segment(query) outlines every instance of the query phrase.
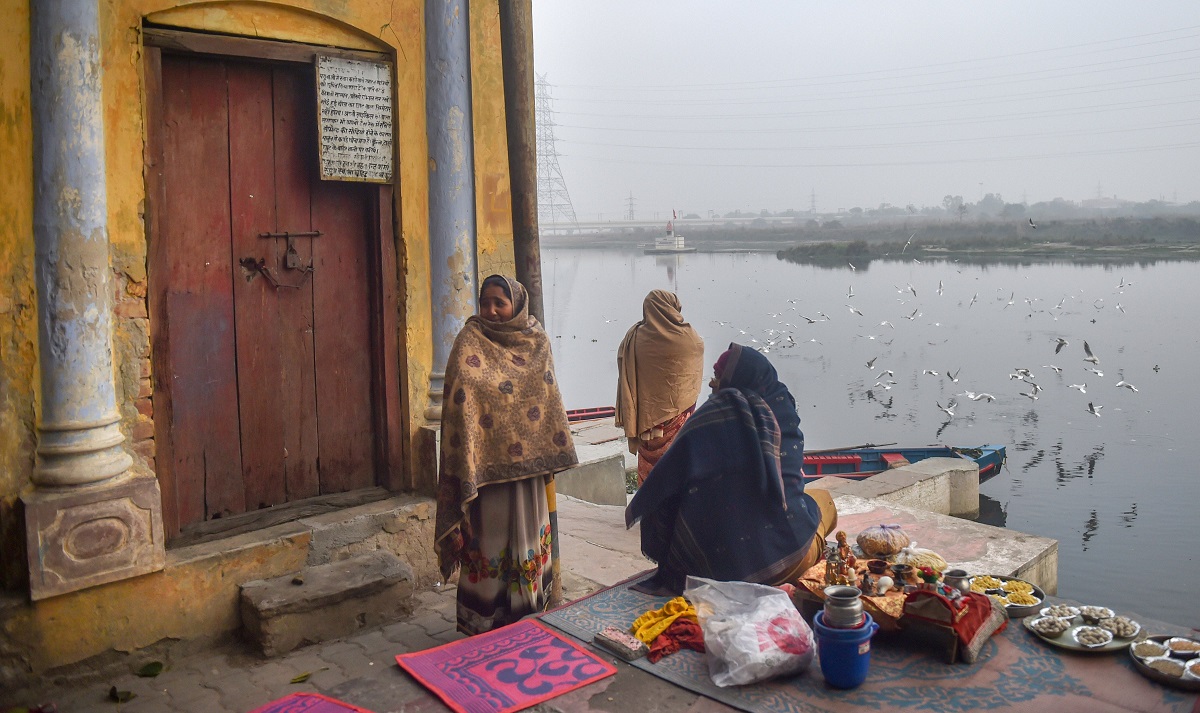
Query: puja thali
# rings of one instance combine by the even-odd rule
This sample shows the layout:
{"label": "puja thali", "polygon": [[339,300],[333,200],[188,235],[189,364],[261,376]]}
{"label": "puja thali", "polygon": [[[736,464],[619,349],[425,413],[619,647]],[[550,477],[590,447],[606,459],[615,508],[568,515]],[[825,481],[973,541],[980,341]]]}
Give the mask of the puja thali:
{"label": "puja thali", "polygon": [[985,583],[989,585],[998,583],[998,586],[982,586],[983,593],[995,597],[1004,597],[1008,592],[1008,588],[1016,584],[1020,587],[1027,588],[1030,596],[1036,601],[1026,604],[1004,601],[1005,610],[1010,618],[1018,618],[1027,617],[1035,613],[1043,606],[1046,596],[1042,589],[1028,581],[1013,577],[994,575],[975,575],[968,580],[972,591],[980,591],[975,582]]}
{"label": "puja thali", "polygon": [[[1187,691],[1200,691],[1200,676],[1193,674],[1188,669],[1180,676],[1171,675],[1154,668],[1153,664],[1156,660],[1164,658],[1171,659],[1169,652],[1166,656],[1140,656],[1131,646],[1130,655],[1133,660],[1135,669],[1148,678],[1157,682]],[[1152,635],[1145,638],[1145,640],[1162,644],[1175,637],[1164,635]],[[1187,659],[1177,659],[1177,663],[1187,666]]]}
{"label": "puja thali", "polygon": [[1086,645],[1078,640],[1079,634],[1083,631],[1097,628],[1082,621],[1080,617],[1070,617],[1069,623],[1059,635],[1049,635],[1040,631],[1034,626],[1034,622],[1038,621],[1040,617],[1029,617],[1024,620],[1023,624],[1028,631],[1041,640],[1051,645],[1068,650],[1089,653],[1109,653],[1127,648],[1134,642],[1135,637],[1122,638],[1111,635],[1107,642],[1099,645],[1091,646]]}

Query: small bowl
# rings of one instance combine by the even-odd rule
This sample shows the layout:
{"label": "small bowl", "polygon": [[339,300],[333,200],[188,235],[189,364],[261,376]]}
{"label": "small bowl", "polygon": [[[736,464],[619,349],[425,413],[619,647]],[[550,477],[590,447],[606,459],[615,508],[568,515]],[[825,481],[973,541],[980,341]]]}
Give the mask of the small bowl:
{"label": "small bowl", "polygon": [[883,575],[888,571],[889,563],[881,559],[872,559],[867,561],[866,565],[869,572],[874,575]]}
{"label": "small bowl", "polygon": [[1078,616],[1080,612],[1078,608],[1066,605],[1056,605],[1054,606],[1042,608],[1039,613],[1043,617],[1048,617],[1063,618],[1071,620]]}
{"label": "small bowl", "polygon": [[[1112,632],[1093,626],[1081,626],[1074,630],[1072,635],[1076,643],[1085,648],[1099,648],[1111,643],[1114,638]],[[1100,639],[1097,643],[1088,643],[1080,638],[1084,635],[1091,635],[1093,634]]]}
{"label": "small bowl", "polygon": [[1100,620],[1114,617],[1114,611],[1106,607],[1092,606],[1083,606],[1079,608],[1081,616],[1086,623],[1091,624],[1097,624]]}
{"label": "small bowl", "polygon": [[1134,643],[1131,650],[1134,655],[1144,661],[1153,658],[1168,657],[1169,651],[1163,643],[1150,640],[1146,640],[1140,642]]}
{"label": "small bowl", "polygon": [[1055,638],[1062,635],[1070,629],[1072,624],[1070,619],[1043,616],[1030,621],[1027,626],[1040,635],[1049,638]]}
{"label": "small bowl", "polygon": [[1174,678],[1182,679],[1187,672],[1183,663],[1168,656],[1169,657],[1155,657],[1143,660],[1143,663],[1164,676],[1168,676]]}
{"label": "small bowl", "polygon": [[1186,676],[1189,676],[1194,679],[1200,680],[1200,658],[1195,658],[1185,663]]}
{"label": "small bowl", "polygon": [[[1101,620],[1097,625],[1101,628],[1107,630],[1113,633],[1115,638],[1122,639],[1131,639],[1136,637],[1141,631],[1141,627],[1139,623],[1127,617],[1119,616]],[[1121,633],[1118,629],[1127,623],[1132,628],[1125,633]]]}
{"label": "small bowl", "polygon": [[1200,652],[1200,642],[1186,637],[1175,637],[1167,639],[1165,643],[1171,656],[1180,659],[1191,659],[1196,657]]}

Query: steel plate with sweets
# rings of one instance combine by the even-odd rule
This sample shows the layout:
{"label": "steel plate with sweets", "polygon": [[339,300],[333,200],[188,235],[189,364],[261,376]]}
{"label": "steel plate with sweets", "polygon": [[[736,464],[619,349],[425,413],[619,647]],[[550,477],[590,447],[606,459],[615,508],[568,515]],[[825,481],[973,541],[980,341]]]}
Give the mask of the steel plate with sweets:
{"label": "steel plate with sweets", "polygon": [[[1042,641],[1057,647],[1074,651],[1094,653],[1108,653],[1128,648],[1133,641],[1132,637],[1117,637],[1110,631],[1094,625],[1080,622],[1078,618],[1058,618],[1046,616],[1024,619],[1024,627]],[[1046,626],[1047,622],[1052,620],[1060,626]],[[1133,624],[1140,630],[1140,626],[1128,619]]]}
{"label": "steel plate with sweets", "polygon": [[[1167,635],[1152,635],[1130,647],[1130,655],[1138,672],[1154,681],[1183,690],[1200,692],[1200,677],[1187,670],[1187,660],[1169,655],[1166,642],[1174,637]],[[1153,642],[1159,646],[1141,645],[1145,642]]]}
{"label": "steel plate with sweets", "polygon": [[1037,614],[1045,599],[1045,593],[1040,587],[1019,578],[996,575],[977,575],[969,579],[970,590],[974,592],[987,594],[1004,606],[1009,618],[1022,618]]}

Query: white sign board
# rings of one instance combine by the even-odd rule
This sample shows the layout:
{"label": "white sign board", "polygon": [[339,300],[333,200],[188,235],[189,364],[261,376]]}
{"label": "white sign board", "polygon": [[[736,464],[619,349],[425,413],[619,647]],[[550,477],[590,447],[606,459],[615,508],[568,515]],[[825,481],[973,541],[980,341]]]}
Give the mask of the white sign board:
{"label": "white sign board", "polygon": [[386,64],[318,55],[316,70],[318,113],[320,178],[324,180],[339,180],[390,183],[393,176],[393,153],[392,86],[390,66]]}

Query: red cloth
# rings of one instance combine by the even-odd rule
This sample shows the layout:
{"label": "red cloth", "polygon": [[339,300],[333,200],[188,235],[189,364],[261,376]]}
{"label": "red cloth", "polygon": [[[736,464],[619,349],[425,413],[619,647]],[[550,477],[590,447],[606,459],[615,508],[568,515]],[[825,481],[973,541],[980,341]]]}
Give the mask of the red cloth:
{"label": "red cloth", "polygon": [[642,486],[656,463],[663,456],[686,421],[695,410],[695,404],[681,413],[659,426],[663,431],[662,437],[648,441],[640,441],[638,451],[638,487]]}
{"label": "red cloth", "polygon": [[664,657],[677,652],[683,648],[688,648],[703,653],[705,649],[702,630],[696,619],[691,617],[680,617],[658,636],[654,640],[651,645],[648,658],[651,663],[656,663]]}
{"label": "red cloth", "polygon": [[927,590],[918,590],[907,595],[903,617],[921,619],[952,628],[964,650],[963,659],[972,663],[983,645],[990,636],[1003,630],[1007,625],[1007,615],[995,608],[991,599],[983,594],[971,592],[956,600],[951,600],[939,593]]}

